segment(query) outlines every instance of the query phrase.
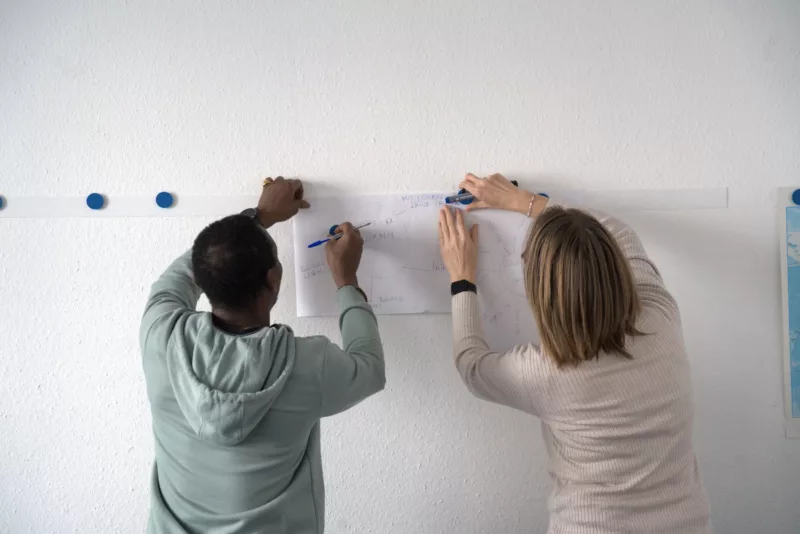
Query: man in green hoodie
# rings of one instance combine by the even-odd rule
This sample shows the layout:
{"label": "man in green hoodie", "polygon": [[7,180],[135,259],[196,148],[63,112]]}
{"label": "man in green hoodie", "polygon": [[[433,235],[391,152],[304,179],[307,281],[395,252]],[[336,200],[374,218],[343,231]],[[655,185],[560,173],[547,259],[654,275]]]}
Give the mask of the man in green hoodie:
{"label": "man in green hoodie", "polygon": [[[320,450],[320,418],[344,411],[385,387],[383,351],[375,317],[357,283],[356,273],[364,244],[359,234],[348,222],[340,225],[341,238],[327,242],[326,258],[337,287],[340,306],[339,322],[344,350],[324,337],[296,337],[288,326],[272,324],[270,314],[278,296],[283,271],[274,242],[264,229],[288,219],[307,206],[300,181],[279,179],[266,181],[257,209],[214,222],[199,234],[191,250],[178,258],[153,285],[141,326],[141,348],[155,435],[155,461],[151,479],[151,508],[147,532],[154,534],[212,533],[219,534],[321,534],[324,529],[324,489]],[[203,291],[212,305],[211,313],[196,312],[196,302]]]}

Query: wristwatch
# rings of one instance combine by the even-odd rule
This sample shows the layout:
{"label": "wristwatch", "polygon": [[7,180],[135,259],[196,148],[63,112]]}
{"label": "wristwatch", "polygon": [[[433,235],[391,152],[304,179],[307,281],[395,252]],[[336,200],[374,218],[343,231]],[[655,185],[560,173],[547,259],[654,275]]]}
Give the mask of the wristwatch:
{"label": "wristwatch", "polygon": [[470,292],[477,293],[477,286],[473,283],[465,279],[463,279],[458,281],[451,283],[451,295],[454,296],[460,293],[465,292]]}
{"label": "wristwatch", "polygon": [[265,228],[261,222],[258,216],[258,212],[257,208],[248,208],[241,212],[241,215],[251,218],[259,227]]}

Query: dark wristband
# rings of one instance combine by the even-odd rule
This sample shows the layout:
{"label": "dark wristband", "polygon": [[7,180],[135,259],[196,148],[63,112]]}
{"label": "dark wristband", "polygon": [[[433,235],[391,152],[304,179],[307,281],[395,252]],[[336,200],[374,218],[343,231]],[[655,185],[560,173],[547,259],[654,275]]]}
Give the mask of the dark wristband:
{"label": "dark wristband", "polygon": [[461,280],[451,283],[451,295],[454,296],[460,293],[467,291],[477,293],[477,286],[473,283],[466,280]]}
{"label": "dark wristband", "polygon": [[259,210],[256,208],[248,208],[241,212],[241,214],[252,219],[257,225],[263,229],[268,229],[262,222],[260,218]]}
{"label": "dark wristband", "polygon": [[341,287],[348,287],[348,286],[352,287],[358,291],[363,297],[365,301],[365,302],[369,302],[368,298],[366,294],[359,286],[351,284],[347,284],[347,285]]}

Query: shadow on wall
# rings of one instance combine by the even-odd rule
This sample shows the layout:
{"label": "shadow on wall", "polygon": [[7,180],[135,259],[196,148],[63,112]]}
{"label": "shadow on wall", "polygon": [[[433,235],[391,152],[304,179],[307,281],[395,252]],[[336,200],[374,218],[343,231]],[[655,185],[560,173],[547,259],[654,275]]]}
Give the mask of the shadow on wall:
{"label": "shadow on wall", "polygon": [[[786,470],[773,460],[792,447],[783,434],[782,335],[778,230],[772,211],[737,209],[730,210],[626,213],[618,215],[635,228],[680,306],[683,330],[692,371],[695,402],[695,447],[714,510],[743,510],[738,516],[714,517],[717,530],[740,532],[762,530],[763,525],[747,524],[758,519],[757,514],[747,514],[741,507],[742,502],[763,502],[764,494]],[[777,496],[776,500],[792,501],[789,497]],[[753,480],[748,485],[741,480]]]}
{"label": "shadow on wall", "polygon": [[[640,236],[649,254],[654,249],[663,250],[681,262],[681,266],[691,267],[693,275],[725,282],[740,282],[742,273],[733,268],[726,268],[725,263],[738,260],[738,267],[747,266],[746,260],[749,254],[767,245],[771,248],[777,258],[777,236],[766,244],[761,236],[755,235],[743,222],[731,222],[745,220],[733,209],[723,210],[673,211],[675,212],[657,211],[619,213],[612,214],[631,225]],[[716,256],[709,254],[713,251],[721,251],[722,255]]]}

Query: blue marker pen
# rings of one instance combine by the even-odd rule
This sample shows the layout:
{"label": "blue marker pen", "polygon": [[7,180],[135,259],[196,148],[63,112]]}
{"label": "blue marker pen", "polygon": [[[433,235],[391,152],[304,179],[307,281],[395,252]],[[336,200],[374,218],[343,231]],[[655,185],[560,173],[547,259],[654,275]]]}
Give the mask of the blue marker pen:
{"label": "blue marker pen", "polygon": [[[476,198],[465,189],[460,189],[456,195],[449,196],[445,198],[445,204],[451,204],[460,203],[466,205],[471,203]],[[510,180],[513,185],[518,187],[518,182],[515,180]]]}
{"label": "blue marker pen", "polygon": [[[314,242],[309,245],[308,244],[308,248],[314,248],[323,244],[333,239],[339,239],[343,234],[334,234],[339,225],[332,225],[329,231],[329,236],[323,239]],[[352,228],[356,230],[363,228],[371,224],[371,221]]]}

